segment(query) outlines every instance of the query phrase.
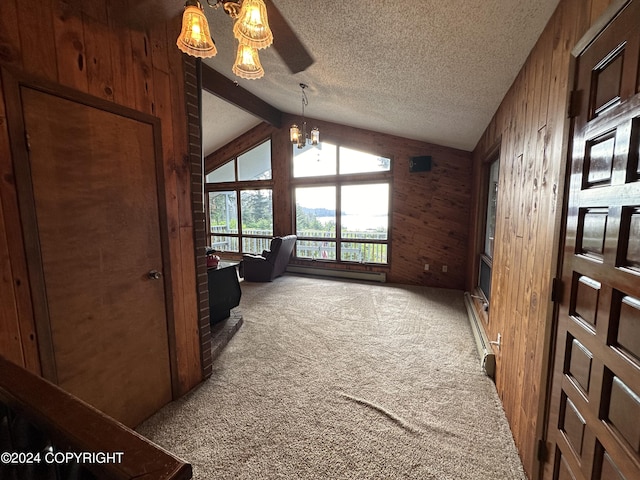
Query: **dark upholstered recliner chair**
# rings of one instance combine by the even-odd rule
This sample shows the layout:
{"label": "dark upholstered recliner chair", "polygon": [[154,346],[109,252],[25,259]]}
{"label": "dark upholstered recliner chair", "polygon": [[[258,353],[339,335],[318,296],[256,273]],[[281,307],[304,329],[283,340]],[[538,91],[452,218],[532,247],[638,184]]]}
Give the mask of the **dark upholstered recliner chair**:
{"label": "dark upholstered recliner chair", "polygon": [[282,237],[276,237],[272,239],[269,250],[262,251],[262,255],[245,254],[243,257],[241,272],[246,281],[264,282],[271,281],[284,272],[289,262],[297,237],[296,235],[289,235]]}

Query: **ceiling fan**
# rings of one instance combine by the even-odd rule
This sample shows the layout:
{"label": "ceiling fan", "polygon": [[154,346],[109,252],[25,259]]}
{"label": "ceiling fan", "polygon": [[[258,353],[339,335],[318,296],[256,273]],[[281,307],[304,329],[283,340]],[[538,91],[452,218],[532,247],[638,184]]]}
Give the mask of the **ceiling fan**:
{"label": "ceiling fan", "polygon": [[[233,70],[236,75],[246,78],[259,78],[264,74],[257,55],[257,50],[272,45],[292,73],[299,73],[310,66],[315,61],[281,13],[271,1],[257,0],[206,0],[207,6],[215,8],[222,7],[222,10],[236,21],[233,29],[235,36],[239,41],[239,49]],[[198,0],[186,0],[183,16],[183,27],[177,42],[178,47],[184,52],[197,57],[207,57],[215,55],[217,51],[209,33],[209,28],[202,6]]]}
{"label": "ceiling fan", "polygon": [[305,70],[314,63],[314,59],[307,50],[280,12],[270,0],[267,4],[268,13],[274,35],[274,48],[292,73],[298,73]]}

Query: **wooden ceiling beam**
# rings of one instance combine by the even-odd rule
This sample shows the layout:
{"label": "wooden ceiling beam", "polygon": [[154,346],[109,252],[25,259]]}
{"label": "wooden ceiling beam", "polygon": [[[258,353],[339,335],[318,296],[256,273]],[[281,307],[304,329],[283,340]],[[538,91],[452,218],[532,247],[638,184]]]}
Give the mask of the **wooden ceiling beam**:
{"label": "wooden ceiling beam", "polygon": [[281,128],[282,124],[282,112],[259,98],[239,85],[235,82],[229,79],[202,62],[201,75],[202,85],[202,89],[222,99],[235,105],[239,108],[259,118],[277,128]]}

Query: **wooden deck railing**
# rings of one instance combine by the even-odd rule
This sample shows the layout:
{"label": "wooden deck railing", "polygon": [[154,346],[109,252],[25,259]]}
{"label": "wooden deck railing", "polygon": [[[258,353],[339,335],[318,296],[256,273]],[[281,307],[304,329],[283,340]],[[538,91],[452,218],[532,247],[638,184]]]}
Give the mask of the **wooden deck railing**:
{"label": "wooden deck railing", "polygon": [[[336,241],[341,243],[341,261],[364,263],[386,264],[388,260],[387,250],[388,246],[388,234],[384,231],[372,231],[368,230],[358,231],[349,231],[343,230],[341,239],[336,239],[335,231],[323,230],[305,230],[297,232],[298,238],[294,255],[299,258],[310,259],[336,260]],[[228,228],[224,226],[211,226],[210,245],[213,249],[225,252],[235,252],[260,254],[264,250],[269,249],[272,236],[271,230],[243,229],[242,249],[239,248],[239,241],[237,235],[239,230]]]}
{"label": "wooden deck railing", "polygon": [[192,469],[189,465],[118,422],[49,382],[0,357],[0,478],[10,480],[51,479],[83,480],[87,479],[144,480],[187,480],[192,478]]}

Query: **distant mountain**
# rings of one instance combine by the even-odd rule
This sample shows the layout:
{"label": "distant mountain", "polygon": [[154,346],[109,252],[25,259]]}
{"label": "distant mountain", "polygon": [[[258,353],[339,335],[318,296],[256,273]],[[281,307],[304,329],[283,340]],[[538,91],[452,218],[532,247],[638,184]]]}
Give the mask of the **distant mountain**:
{"label": "distant mountain", "polygon": [[313,208],[303,207],[299,206],[298,209],[305,214],[314,217],[328,217],[337,215],[335,209],[331,210],[332,209],[320,208]]}

